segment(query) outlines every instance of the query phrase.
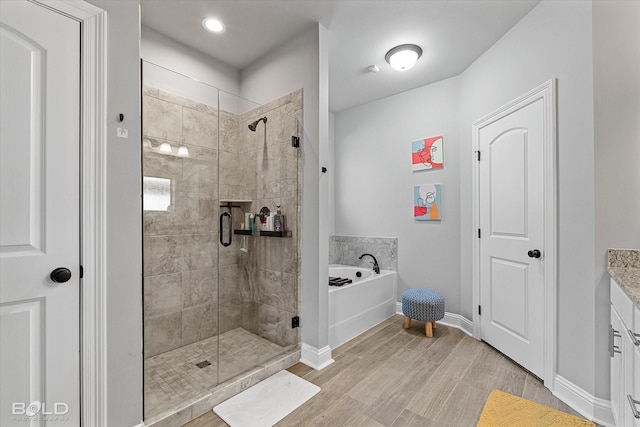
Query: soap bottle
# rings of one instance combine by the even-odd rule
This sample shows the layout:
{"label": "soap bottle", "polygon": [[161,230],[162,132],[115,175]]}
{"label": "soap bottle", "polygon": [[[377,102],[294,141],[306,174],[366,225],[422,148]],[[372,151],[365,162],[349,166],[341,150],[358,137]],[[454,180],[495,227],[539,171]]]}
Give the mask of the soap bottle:
{"label": "soap bottle", "polygon": [[262,228],[261,216],[258,214],[256,214],[254,220],[254,224],[255,232],[258,233],[259,233]]}
{"label": "soap bottle", "polygon": [[274,216],[269,214],[266,217],[266,225],[267,223],[266,230],[269,231],[274,231]]}
{"label": "soap bottle", "polygon": [[276,213],[274,216],[274,231],[278,232],[283,231],[283,226],[282,215],[280,207],[278,204]]}
{"label": "soap bottle", "polygon": [[253,213],[252,212],[249,216],[249,223],[252,236],[256,234],[256,230],[255,217]]}

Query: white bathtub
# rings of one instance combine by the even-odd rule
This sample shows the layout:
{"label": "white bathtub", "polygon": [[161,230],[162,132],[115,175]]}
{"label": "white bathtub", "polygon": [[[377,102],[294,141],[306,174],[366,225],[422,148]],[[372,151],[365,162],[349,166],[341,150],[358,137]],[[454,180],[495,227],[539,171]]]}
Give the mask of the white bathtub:
{"label": "white bathtub", "polygon": [[[381,274],[374,274],[373,269],[334,264],[331,264],[329,268],[329,277],[346,277],[352,279],[353,283],[339,287],[329,286],[329,345],[334,348],[348,341],[395,314],[396,304],[397,271],[381,270]],[[362,273],[362,277],[355,276],[358,271]]]}

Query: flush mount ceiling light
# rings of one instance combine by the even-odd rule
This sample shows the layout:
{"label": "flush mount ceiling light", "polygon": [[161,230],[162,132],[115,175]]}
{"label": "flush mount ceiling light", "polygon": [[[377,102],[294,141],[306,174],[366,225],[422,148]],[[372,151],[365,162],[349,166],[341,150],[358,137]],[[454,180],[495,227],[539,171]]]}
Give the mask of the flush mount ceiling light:
{"label": "flush mount ceiling light", "polygon": [[208,31],[213,33],[220,34],[224,32],[225,32],[226,28],[224,24],[219,20],[215,18],[205,18],[202,22],[203,27]]}
{"label": "flush mount ceiling light", "polygon": [[412,44],[404,44],[395,47],[388,51],[385,56],[385,60],[391,65],[391,67],[399,71],[404,71],[413,67],[422,54],[422,50],[419,46]]}

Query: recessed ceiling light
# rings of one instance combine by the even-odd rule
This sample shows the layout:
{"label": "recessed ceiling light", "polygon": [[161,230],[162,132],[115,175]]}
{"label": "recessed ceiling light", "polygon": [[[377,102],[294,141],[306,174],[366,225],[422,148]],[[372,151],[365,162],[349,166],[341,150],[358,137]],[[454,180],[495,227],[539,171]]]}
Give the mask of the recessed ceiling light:
{"label": "recessed ceiling light", "polygon": [[399,71],[404,71],[413,67],[422,54],[422,50],[419,46],[412,44],[405,44],[394,47],[385,54],[385,59],[391,66],[391,67]]}
{"label": "recessed ceiling light", "polygon": [[205,18],[202,22],[203,27],[207,30],[213,33],[219,34],[225,32],[226,28],[224,24],[219,20],[215,18]]}

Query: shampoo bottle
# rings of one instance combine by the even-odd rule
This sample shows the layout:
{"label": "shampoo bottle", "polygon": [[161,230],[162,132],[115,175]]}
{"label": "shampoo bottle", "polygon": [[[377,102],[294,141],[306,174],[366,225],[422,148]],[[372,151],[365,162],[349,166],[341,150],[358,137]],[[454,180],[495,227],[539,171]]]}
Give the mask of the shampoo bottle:
{"label": "shampoo bottle", "polygon": [[278,231],[279,232],[284,230],[282,216],[280,205],[279,206],[278,204],[276,213],[274,216],[274,231]]}
{"label": "shampoo bottle", "polygon": [[254,235],[256,234],[256,228],[255,217],[253,213],[251,213],[249,217],[249,222],[250,226],[251,234]]}
{"label": "shampoo bottle", "polygon": [[274,231],[274,217],[273,215],[269,215],[266,217],[267,221],[267,225],[266,230],[269,231]]}
{"label": "shampoo bottle", "polygon": [[256,213],[254,223],[255,228],[255,232],[258,233],[262,230],[262,224],[260,215],[257,215]]}

